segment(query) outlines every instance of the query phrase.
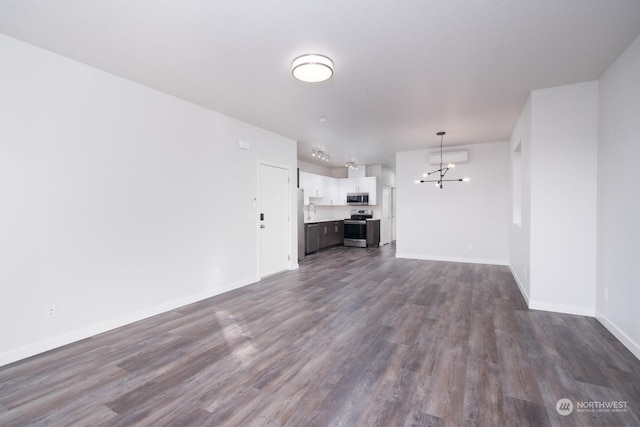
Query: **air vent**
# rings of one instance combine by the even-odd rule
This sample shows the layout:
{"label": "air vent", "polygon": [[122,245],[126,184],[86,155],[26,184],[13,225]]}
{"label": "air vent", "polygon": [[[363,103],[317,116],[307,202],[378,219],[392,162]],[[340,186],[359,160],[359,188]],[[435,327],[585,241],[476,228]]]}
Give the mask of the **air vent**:
{"label": "air vent", "polygon": [[[456,164],[461,163],[468,163],[468,151],[464,151],[446,152],[442,153],[442,163],[446,165],[450,163]],[[440,152],[435,152],[430,155],[429,159],[430,165],[439,165],[441,160],[440,159]]]}

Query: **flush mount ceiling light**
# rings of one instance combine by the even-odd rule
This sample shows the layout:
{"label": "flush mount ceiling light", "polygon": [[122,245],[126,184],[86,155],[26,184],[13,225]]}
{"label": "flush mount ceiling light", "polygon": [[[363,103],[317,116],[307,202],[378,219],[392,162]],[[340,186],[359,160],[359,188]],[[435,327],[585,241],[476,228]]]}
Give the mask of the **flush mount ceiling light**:
{"label": "flush mount ceiling light", "polygon": [[357,170],[358,168],[358,163],[354,160],[347,160],[345,165],[348,169],[352,169]]}
{"label": "flush mount ceiling light", "polygon": [[443,153],[442,149],[443,143],[443,138],[446,133],[444,132],[438,132],[437,135],[441,136],[440,151],[440,169],[430,172],[423,174],[423,179],[433,174],[438,173],[439,175],[439,179],[433,180],[417,180],[414,182],[419,183],[434,182],[436,187],[443,188],[443,182],[448,181],[452,181],[465,182],[469,181],[469,178],[451,179],[444,179],[447,172],[451,169],[455,167],[455,164],[450,163],[445,167],[443,167]]}
{"label": "flush mount ceiling light", "polygon": [[292,73],[295,78],[304,82],[308,82],[312,83],[325,81],[333,76],[333,63],[331,59],[325,56],[316,54],[307,54],[295,58],[292,63]]}
{"label": "flush mount ceiling light", "polygon": [[315,157],[321,160],[323,160],[329,162],[330,160],[330,156],[325,151],[318,149],[312,148],[312,157]]}

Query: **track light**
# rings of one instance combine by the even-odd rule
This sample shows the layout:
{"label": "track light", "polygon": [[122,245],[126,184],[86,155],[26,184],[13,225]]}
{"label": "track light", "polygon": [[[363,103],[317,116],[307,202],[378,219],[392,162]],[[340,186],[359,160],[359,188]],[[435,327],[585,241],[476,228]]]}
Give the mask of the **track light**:
{"label": "track light", "polygon": [[312,148],[312,157],[315,157],[321,160],[323,160],[329,162],[330,160],[330,155],[328,154],[323,150]]}

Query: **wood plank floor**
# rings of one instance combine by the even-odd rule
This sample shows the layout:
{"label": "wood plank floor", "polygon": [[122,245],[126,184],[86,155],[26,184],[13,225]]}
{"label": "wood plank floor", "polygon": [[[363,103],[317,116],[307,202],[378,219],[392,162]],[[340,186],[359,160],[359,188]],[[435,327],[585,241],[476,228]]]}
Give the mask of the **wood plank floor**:
{"label": "wood plank floor", "polygon": [[[594,319],[528,310],[507,267],[396,259],[394,246],[366,249],[336,247],[305,258],[299,270],[279,274],[258,283],[0,368],[0,426],[127,426],[132,425],[267,426],[640,426],[640,362]],[[626,412],[575,411],[563,417],[555,407],[561,397],[574,402],[627,402]]]}

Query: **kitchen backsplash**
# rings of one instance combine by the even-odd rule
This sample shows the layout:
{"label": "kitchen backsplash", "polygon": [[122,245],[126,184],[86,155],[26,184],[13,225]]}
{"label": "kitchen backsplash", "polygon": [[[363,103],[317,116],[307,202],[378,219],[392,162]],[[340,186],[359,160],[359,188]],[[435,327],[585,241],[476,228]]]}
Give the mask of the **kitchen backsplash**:
{"label": "kitchen backsplash", "polygon": [[[312,219],[320,220],[325,219],[344,219],[349,218],[351,214],[351,210],[358,209],[372,209],[374,219],[381,219],[381,207],[377,205],[375,206],[317,206],[314,216],[312,207]],[[305,205],[305,218],[308,218],[308,207]]]}

